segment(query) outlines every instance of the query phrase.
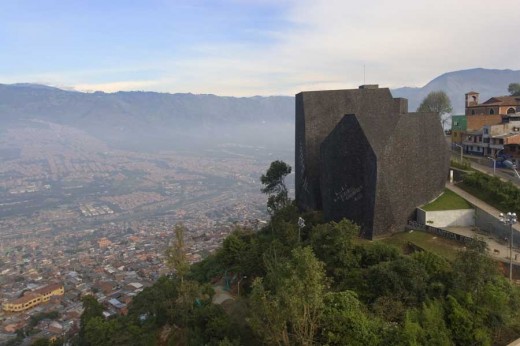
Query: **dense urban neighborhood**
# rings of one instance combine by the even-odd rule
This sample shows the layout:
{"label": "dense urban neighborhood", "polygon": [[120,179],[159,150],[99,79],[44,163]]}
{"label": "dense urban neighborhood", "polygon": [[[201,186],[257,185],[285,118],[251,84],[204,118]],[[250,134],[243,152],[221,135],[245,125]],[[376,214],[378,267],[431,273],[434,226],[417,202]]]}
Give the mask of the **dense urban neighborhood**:
{"label": "dense urban neighborhood", "polygon": [[[196,262],[219,247],[225,237],[237,226],[257,227],[267,214],[258,179],[268,162],[270,154],[261,148],[242,148],[228,144],[198,157],[191,154],[168,152],[153,155],[111,149],[98,140],[72,128],[51,124],[34,123],[35,128],[9,129],[0,145],[0,155],[4,161],[0,169],[0,254],[0,300],[3,306],[0,316],[0,344],[11,338],[16,331],[27,329],[33,316],[56,312],[60,317],[31,326],[30,330],[39,331],[33,337],[64,337],[76,333],[82,309],[81,296],[94,293],[98,300],[104,303],[109,314],[123,313],[133,296],[168,272],[164,259],[164,253],[174,236],[172,229],[178,224],[184,224],[188,230],[186,235],[190,262]],[[14,311],[10,306],[30,293],[50,285],[62,285],[64,292],[44,301],[37,300]]]}

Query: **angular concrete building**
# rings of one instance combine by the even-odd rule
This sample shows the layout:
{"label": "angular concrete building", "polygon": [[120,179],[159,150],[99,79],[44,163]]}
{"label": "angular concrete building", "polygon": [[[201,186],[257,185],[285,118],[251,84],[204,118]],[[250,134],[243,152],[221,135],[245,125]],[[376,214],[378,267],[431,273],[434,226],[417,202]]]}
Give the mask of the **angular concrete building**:
{"label": "angular concrete building", "polygon": [[407,113],[407,99],[393,98],[389,89],[370,85],[351,90],[303,92],[296,95],[296,155],[295,159],[296,189],[296,202],[302,210],[323,210],[326,220],[351,219],[362,227],[362,236],[368,239],[403,229],[408,219],[412,217],[416,207],[433,199],[442,192],[448,172],[449,154],[443,131],[437,113]]}

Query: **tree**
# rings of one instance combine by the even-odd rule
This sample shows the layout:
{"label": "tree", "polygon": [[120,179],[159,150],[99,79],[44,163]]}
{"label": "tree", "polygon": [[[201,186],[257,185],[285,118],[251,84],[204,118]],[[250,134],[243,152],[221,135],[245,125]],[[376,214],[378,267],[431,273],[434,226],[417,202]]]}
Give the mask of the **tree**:
{"label": "tree", "polygon": [[90,295],[88,295],[82,298],[82,302],[84,310],[80,318],[80,329],[79,333],[80,345],[91,345],[86,336],[86,332],[89,321],[97,318],[102,319],[103,317],[103,306],[98,302],[96,298]]}
{"label": "tree", "polygon": [[174,269],[177,275],[181,280],[181,284],[183,282],[184,276],[188,273],[189,269],[189,263],[186,256],[186,248],[184,239],[184,235],[186,230],[185,226],[181,224],[177,224],[174,229],[175,235],[175,239],[172,246],[168,247],[166,254],[166,262],[168,266],[173,272]]}
{"label": "tree", "polygon": [[153,286],[146,288],[135,297],[129,307],[129,315],[138,320],[141,317],[145,317],[146,324],[156,328],[161,327],[167,323],[173,323],[173,317],[175,309],[175,305],[179,295],[179,281],[162,275]]}
{"label": "tree", "polygon": [[265,281],[258,277],[254,282],[251,297],[251,315],[249,322],[254,331],[268,344],[276,344],[287,345],[291,344],[306,345],[314,345],[314,338],[318,330],[320,320],[324,305],[323,299],[327,285],[324,268],[324,264],[317,259],[310,248],[306,247],[292,250],[290,259],[286,262],[275,264],[269,268]]}
{"label": "tree", "polygon": [[447,296],[447,315],[446,313],[447,324],[451,331],[452,339],[456,345],[491,345],[491,338],[488,330],[479,325],[478,321],[475,321],[474,316],[452,296]]}
{"label": "tree", "polygon": [[279,160],[277,160],[272,162],[266,173],[261,176],[261,182],[265,186],[261,191],[264,193],[269,195],[268,203],[268,207],[275,211],[288,205],[289,200],[288,195],[288,191],[284,181],[286,176],[291,173],[291,167],[284,162]]}
{"label": "tree", "polygon": [[428,274],[422,265],[418,262],[408,257],[406,257],[389,262],[383,262],[369,268],[367,272],[366,281],[368,285],[366,293],[369,300],[375,301],[379,296],[387,296],[403,302],[406,306],[411,307],[423,302],[426,296],[427,290]]}
{"label": "tree", "polygon": [[329,345],[345,345],[348,339],[348,345],[377,345],[381,342],[379,333],[379,320],[374,318],[369,318],[362,303],[358,299],[356,293],[352,291],[345,291],[341,292],[330,292],[325,295],[324,301],[325,305],[321,321],[320,340],[320,344]]}
{"label": "tree", "polygon": [[487,256],[486,249],[487,246],[485,242],[477,240],[477,241],[467,244],[467,250],[460,252],[453,264],[454,272],[458,274],[454,278],[455,289],[457,289],[461,292],[470,292],[473,294],[479,299],[481,291],[488,282],[492,281],[494,277],[498,275],[498,267],[496,262],[491,257]]}
{"label": "tree", "polygon": [[51,346],[49,339],[43,338],[38,338],[30,345],[33,346]]}
{"label": "tree", "polygon": [[318,258],[325,263],[327,274],[333,277],[336,281],[340,281],[346,278],[350,270],[354,267],[358,266],[358,260],[353,251],[354,246],[352,240],[359,235],[360,227],[348,220],[344,219],[338,223],[333,222],[325,224],[316,225],[311,232],[311,244]]}
{"label": "tree", "polygon": [[89,320],[85,328],[85,339],[88,345],[105,346],[109,346],[114,344],[112,340],[116,332],[117,325],[118,321],[117,319],[113,319],[109,321],[105,321],[103,317],[94,317]]}
{"label": "tree", "polygon": [[412,309],[407,312],[406,315],[403,327],[403,340],[406,344],[413,345],[433,345],[444,346],[453,345],[451,338],[451,332],[448,328],[444,319],[444,311],[442,301],[433,301],[424,303],[420,309]]}
{"label": "tree", "polygon": [[520,83],[510,83],[508,87],[508,92],[513,96],[520,96]]}
{"label": "tree", "polygon": [[241,236],[240,231],[236,230],[228,236],[226,238],[223,242],[222,247],[219,249],[217,257],[220,263],[227,269],[237,271],[241,271],[240,264],[243,257],[246,253],[247,247],[246,243]]}
{"label": "tree", "polygon": [[432,91],[424,98],[417,110],[417,112],[430,112],[438,114],[438,115],[444,130],[449,119],[449,115],[452,111],[452,107],[450,99],[444,91]]}

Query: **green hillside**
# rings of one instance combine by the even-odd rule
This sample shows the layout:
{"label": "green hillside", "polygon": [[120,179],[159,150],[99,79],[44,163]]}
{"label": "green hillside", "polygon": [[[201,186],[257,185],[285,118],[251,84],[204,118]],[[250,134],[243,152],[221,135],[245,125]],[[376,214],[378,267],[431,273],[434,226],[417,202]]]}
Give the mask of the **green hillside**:
{"label": "green hillside", "polygon": [[[299,214],[295,206],[289,205],[276,211],[268,224],[258,232],[247,229],[236,229],[217,252],[191,267],[186,267],[182,237],[177,234],[175,244],[168,253],[169,264],[175,274],[159,279],[156,284],[140,293],[129,306],[128,315],[106,320],[99,315],[102,310],[94,299],[86,298],[81,330],[77,342],[82,345],[368,345],[503,345],[520,335],[520,291],[500,274],[498,264],[486,255],[483,248],[468,248],[464,251],[453,251],[452,261],[439,256],[434,249],[404,254],[398,248],[380,241],[358,241],[359,227],[347,220],[336,223],[323,223],[319,214]],[[212,304],[216,292],[231,297],[220,305]],[[307,222],[299,237],[298,217],[303,217]]]}

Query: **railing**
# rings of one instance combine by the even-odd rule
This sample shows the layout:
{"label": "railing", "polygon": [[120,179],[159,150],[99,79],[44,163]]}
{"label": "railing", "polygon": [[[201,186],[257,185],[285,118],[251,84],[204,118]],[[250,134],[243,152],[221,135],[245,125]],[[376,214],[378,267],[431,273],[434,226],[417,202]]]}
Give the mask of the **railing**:
{"label": "railing", "polygon": [[485,244],[485,242],[478,240],[474,238],[455,233],[439,228],[423,224],[413,220],[409,220],[406,228],[416,230],[421,230],[426,232],[431,233],[444,238],[455,240],[464,244],[471,244],[476,242]]}
{"label": "railing", "polygon": [[466,146],[473,146],[484,147],[488,147],[488,143],[485,143],[481,141],[477,142],[465,141],[463,141],[463,145]]}

